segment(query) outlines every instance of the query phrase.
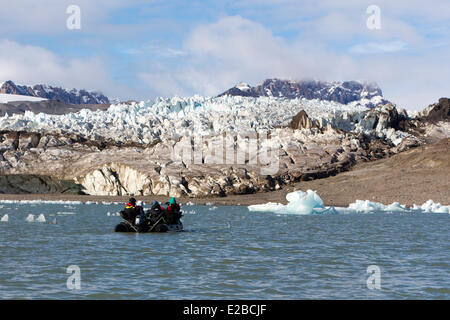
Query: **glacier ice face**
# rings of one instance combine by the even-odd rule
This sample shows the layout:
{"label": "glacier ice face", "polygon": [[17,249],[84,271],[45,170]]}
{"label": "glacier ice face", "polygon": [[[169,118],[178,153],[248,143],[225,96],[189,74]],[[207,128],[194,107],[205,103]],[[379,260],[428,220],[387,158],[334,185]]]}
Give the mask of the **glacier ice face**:
{"label": "glacier ice face", "polygon": [[431,200],[429,200],[421,206],[415,205],[411,208],[409,208],[396,202],[389,205],[384,204],[367,200],[357,200],[346,207],[326,207],[318,194],[310,189],[305,192],[299,190],[286,195],[289,204],[285,205],[271,202],[264,204],[248,206],[249,211],[271,212],[279,214],[297,214],[301,215],[308,214],[332,214],[340,213],[344,214],[355,213],[393,212],[408,213],[425,213],[429,212],[436,213],[450,213],[450,206],[444,206],[439,203],[435,203]]}
{"label": "glacier ice face", "polygon": [[[216,135],[226,132],[258,132],[270,130],[282,125],[287,125],[292,118],[301,110],[305,111],[311,119],[316,120],[323,126],[331,125],[344,130],[359,132],[371,131],[364,122],[365,111],[370,110],[363,105],[355,104],[346,105],[328,101],[300,99],[289,99],[270,97],[237,97],[225,96],[213,98],[196,96],[183,98],[177,97],[164,99],[160,98],[147,101],[111,105],[107,111],[95,111],[84,109],[78,112],[61,115],[35,114],[28,111],[23,114],[0,117],[0,129],[4,130],[49,132],[78,134],[89,139],[107,138],[119,142],[134,142],[148,144],[158,140],[177,139],[181,136],[206,135]],[[398,138],[390,132],[390,138]]]}

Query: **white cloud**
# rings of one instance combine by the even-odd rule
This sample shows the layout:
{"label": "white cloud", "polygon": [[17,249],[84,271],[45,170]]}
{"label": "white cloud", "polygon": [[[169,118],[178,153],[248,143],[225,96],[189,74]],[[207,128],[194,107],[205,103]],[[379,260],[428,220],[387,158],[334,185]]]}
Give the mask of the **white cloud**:
{"label": "white cloud", "polygon": [[181,93],[197,93],[209,95],[215,95],[227,89],[242,80],[254,85],[266,78],[273,77],[293,79],[348,80],[362,80],[377,81],[387,98],[409,109],[420,109],[447,94],[445,89],[450,87],[448,80],[438,74],[450,66],[444,49],[437,54],[410,56],[401,55],[397,53],[407,51],[408,45],[400,40],[381,42],[372,42],[355,45],[350,50],[354,53],[373,53],[369,55],[352,55],[347,52],[337,53],[329,50],[318,41],[302,41],[298,39],[291,41],[275,36],[264,26],[239,16],[221,18],[217,23],[198,26],[185,41],[184,49],[187,53],[186,64],[175,69],[160,67],[157,72],[141,72],[141,77],[156,91],[164,88],[163,92],[167,95]]}
{"label": "white cloud", "polygon": [[107,94],[115,96],[120,93],[123,88],[112,81],[107,72],[107,67],[103,61],[99,58],[75,58],[66,60],[46,49],[36,46],[24,45],[8,40],[0,40],[0,81],[10,80],[22,84],[30,85],[39,84],[47,84],[69,88],[73,88],[93,90],[100,90]]}
{"label": "white cloud", "polygon": [[110,13],[119,9],[145,2],[144,0],[79,0],[75,1],[71,0],[25,0],[15,1],[1,0],[1,2],[7,2],[7,4],[2,3],[0,13],[0,25],[3,34],[23,32],[27,32],[47,34],[55,34],[67,32],[66,21],[69,16],[66,11],[68,5],[76,5],[80,7],[81,11],[81,30],[90,32],[101,31],[101,25],[105,23]]}
{"label": "white cloud", "polygon": [[405,50],[407,48],[407,44],[402,41],[392,41],[388,42],[383,42],[379,43],[371,42],[362,44],[358,44],[350,47],[349,51],[353,53],[362,54],[388,53],[396,52]]}
{"label": "white cloud", "polygon": [[[418,0],[337,1],[333,0],[268,0],[246,0],[222,5],[224,11],[240,12],[241,16],[225,16],[213,23],[196,26],[182,44],[177,45],[172,38],[152,46],[156,30],[173,31],[176,40],[185,30],[185,23],[191,25],[197,22],[170,17],[142,19],[122,24],[111,20],[113,12],[147,2],[143,0],[76,0],[22,0],[9,2],[0,9],[0,26],[4,38],[14,39],[15,35],[36,35],[55,36],[53,45],[63,44],[66,30],[66,9],[69,4],[78,4],[81,8],[82,19],[81,42],[88,52],[105,52],[94,58],[64,58],[41,46],[26,46],[13,41],[0,40],[0,80],[10,79],[25,83],[47,83],[79,88],[98,89],[113,97],[146,98],[157,95],[188,95],[192,94],[215,95],[242,80],[254,85],[266,78],[273,77],[296,79],[311,78],[325,80],[376,80],[388,98],[406,107],[418,109],[447,94],[450,82],[441,72],[450,69],[448,53],[448,21],[450,17],[450,0],[438,0],[430,2]],[[381,9],[381,30],[371,31],[366,28],[366,7],[376,3]],[[130,48],[121,48],[120,58],[100,46],[106,44],[117,43]],[[208,12],[221,5],[208,5]],[[118,82],[134,83],[124,87]],[[157,12],[158,5],[147,10]],[[35,36],[34,43],[39,43],[40,38]],[[118,80],[110,78],[113,71]],[[129,60],[123,58],[123,53],[128,55]],[[285,31],[290,35],[281,38]],[[146,83],[145,89],[139,86]]]}
{"label": "white cloud", "polygon": [[150,55],[156,57],[171,58],[176,57],[180,57],[186,55],[186,52],[161,45],[156,45],[151,44],[133,48],[127,48],[122,52],[129,55]]}

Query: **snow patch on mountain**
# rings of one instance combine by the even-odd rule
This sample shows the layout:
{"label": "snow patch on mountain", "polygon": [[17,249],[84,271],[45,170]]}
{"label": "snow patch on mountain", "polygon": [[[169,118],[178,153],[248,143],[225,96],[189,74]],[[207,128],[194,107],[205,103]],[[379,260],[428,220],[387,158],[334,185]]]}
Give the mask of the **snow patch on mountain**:
{"label": "snow patch on mountain", "polygon": [[48,100],[44,98],[33,97],[24,95],[8,94],[0,93],[0,103],[6,103],[14,101],[39,101]]}

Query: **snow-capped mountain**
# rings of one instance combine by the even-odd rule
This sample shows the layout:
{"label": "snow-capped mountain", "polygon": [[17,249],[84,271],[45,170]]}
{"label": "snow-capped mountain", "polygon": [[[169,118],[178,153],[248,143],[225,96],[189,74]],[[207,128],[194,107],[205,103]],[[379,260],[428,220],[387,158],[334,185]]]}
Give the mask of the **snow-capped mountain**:
{"label": "snow-capped mountain", "polygon": [[12,81],[9,80],[0,84],[0,93],[5,94],[20,95],[24,96],[37,97],[52,100],[57,100],[72,104],[102,104],[109,103],[109,99],[100,92],[74,89],[69,90],[59,87],[54,87],[47,85],[43,85],[41,84],[32,86],[20,85],[16,84]]}
{"label": "snow-capped mountain", "polygon": [[269,97],[275,97],[291,99],[299,98],[324,100],[337,102],[343,104],[359,104],[368,107],[372,107],[389,102],[383,98],[381,89],[374,83],[368,83],[355,81],[333,82],[314,81],[312,80],[296,81],[275,79],[267,79],[257,86],[253,87],[245,83],[241,83],[219,95],[220,96],[228,95],[235,96],[260,97],[264,96]]}

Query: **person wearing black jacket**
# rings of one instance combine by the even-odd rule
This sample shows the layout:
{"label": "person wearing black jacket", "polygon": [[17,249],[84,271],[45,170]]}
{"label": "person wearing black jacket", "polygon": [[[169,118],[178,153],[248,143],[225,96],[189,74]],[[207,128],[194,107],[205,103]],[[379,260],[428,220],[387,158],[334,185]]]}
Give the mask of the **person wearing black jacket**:
{"label": "person wearing black jacket", "polygon": [[134,225],[136,217],[136,216],[140,214],[140,212],[139,208],[136,208],[136,199],[134,198],[130,198],[128,202],[129,203],[126,203],[125,209],[120,212],[123,219],[124,219]]}

